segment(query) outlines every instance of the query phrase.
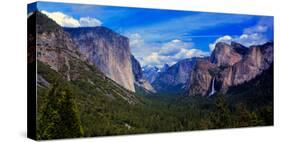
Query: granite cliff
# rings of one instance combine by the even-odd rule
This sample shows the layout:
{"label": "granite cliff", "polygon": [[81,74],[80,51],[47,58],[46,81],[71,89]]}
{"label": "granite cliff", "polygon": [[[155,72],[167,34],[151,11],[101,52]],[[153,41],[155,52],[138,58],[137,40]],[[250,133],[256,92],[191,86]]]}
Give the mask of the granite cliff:
{"label": "granite cliff", "polygon": [[214,79],[215,90],[224,93],[226,93],[229,87],[238,85],[249,81],[253,79],[264,71],[268,69],[273,62],[273,43],[269,42],[262,45],[257,45],[249,47],[245,47],[238,43],[233,42],[231,45],[224,43],[217,43],[214,50],[211,55],[210,59],[203,62],[197,62],[195,67],[191,74],[190,78],[187,82],[187,95],[208,95],[211,91],[212,79]]}
{"label": "granite cliff", "polygon": [[135,85],[136,85],[142,88],[143,88],[146,92],[151,93],[149,92],[154,93],[156,92],[149,82],[150,81],[148,81],[144,78],[142,69],[140,64],[136,58],[132,55],[131,56],[132,68],[134,76],[134,81]]}
{"label": "granite cliff", "polygon": [[64,30],[70,34],[72,38],[77,43],[79,51],[85,56],[85,59],[88,63],[93,64],[102,72],[108,77],[127,89],[134,92],[135,91],[134,84],[134,77],[132,69],[131,60],[131,54],[129,46],[129,39],[105,27],[82,27],[80,28],[64,28]]}

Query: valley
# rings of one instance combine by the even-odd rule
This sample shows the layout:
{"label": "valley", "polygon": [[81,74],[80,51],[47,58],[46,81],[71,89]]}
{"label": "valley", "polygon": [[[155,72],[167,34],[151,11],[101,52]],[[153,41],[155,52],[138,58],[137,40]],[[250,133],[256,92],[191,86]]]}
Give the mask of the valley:
{"label": "valley", "polygon": [[37,83],[37,139],[43,140],[50,139],[118,135],[152,133],[197,130],[259,126],[273,126],[273,42],[269,41],[263,44],[246,47],[241,44],[234,42],[229,43],[218,42],[210,56],[186,58],[171,65],[165,64],[161,68],[156,66],[142,66],[136,57],[132,54],[128,38],[106,27],[101,26],[95,27],[80,27],[74,28],[62,27],[47,16],[36,10],[28,19],[29,25],[35,25],[36,31],[29,31],[29,40],[36,43]]}

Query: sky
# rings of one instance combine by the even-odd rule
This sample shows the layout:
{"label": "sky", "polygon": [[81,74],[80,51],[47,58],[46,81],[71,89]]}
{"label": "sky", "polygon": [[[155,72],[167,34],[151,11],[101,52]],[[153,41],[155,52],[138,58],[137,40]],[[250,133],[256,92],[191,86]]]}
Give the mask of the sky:
{"label": "sky", "polygon": [[104,26],[111,29],[120,34],[129,38],[131,51],[143,67],[147,65],[161,67],[166,63],[172,65],[183,59],[194,57],[200,57],[209,56],[214,48],[217,42],[224,42],[229,43],[233,41],[240,43],[247,47],[254,45],[262,44],[269,41],[273,41],[273,16],[244,15],[236,14],[211,13],[203,12],[167,10],[137,8],[89,5],[63,3],[43,2],[38,2],[28,6],[28,13],[38,10],[45,14],[63,27],[87,27]]}

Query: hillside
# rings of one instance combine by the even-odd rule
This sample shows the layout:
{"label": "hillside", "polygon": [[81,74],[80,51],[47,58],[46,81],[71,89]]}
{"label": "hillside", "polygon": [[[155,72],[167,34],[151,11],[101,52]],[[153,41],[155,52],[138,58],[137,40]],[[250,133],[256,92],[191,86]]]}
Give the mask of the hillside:
{"label": "hillside", "polygon": [[[36,40],[37,56],[37,104],[38,108],[37,117],[37,139],[47,139],[99,135],[106,135],[110,130],[106,130],[105,132],[96,132],[106,128],[104,127],[108,124],[112,125],[117,129],[110,128],[112,132],[117,132],[116,129],[121,130],[123,129],[120,125],[124,126],[125,122],[113,122],[110,117],[106,116],[104,112],[112,115],[121,110],[115,108],[119,108],[125,112],[130,105],[141,104],[140,100],[134,94],[103,74],[95,65],[88,64],[84,59],[82,54],[77,50],[78,48],[69,35],[60,26],[43,14],[39,12],[35,12],[29,17],[28,22],[32,24],[36,23],[37,33],[31,32],[29,33],[36,34],[36,39],[34,39],[35,35],[30,35],[30,41]],[[59,134],[53,130],[61,131]],[[103,123],[96,120],[103,120]],[[76,134],[71,135],[70,131]],[[58,96],[54,98],[51,96]],[[61,109],[66,107],[68,109]],[[57,111],[61,113],[56,114]],[[77,131],[73,128],[76,127]]]}

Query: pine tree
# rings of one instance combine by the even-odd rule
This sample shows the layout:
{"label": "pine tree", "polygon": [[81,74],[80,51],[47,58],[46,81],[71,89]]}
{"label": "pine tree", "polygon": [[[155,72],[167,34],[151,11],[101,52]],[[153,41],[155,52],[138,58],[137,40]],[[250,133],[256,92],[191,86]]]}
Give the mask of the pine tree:
{"label": "pine tree", "polygon": [[231,116],[229,108],[223,95],[222,94],[218,94],[216,99],[215,106],[215,110],[211,117],[214,127],[215,128],[226,128],[231,127],[231,123],[230,125],[231,120]]}
{"label": "pine tree", "polygon": [[39,124],[40,130],[40,139],[56,139],[61,138],[82,137],[83,135],[83,130],[81,124],[80,118],[79,111],[76,104],[75,97],[72,90],[71,89],[68,85],[67,83],[59,83],[57,82],[48,93],[47,102],[45,108],[44,108],[42,117]]}

